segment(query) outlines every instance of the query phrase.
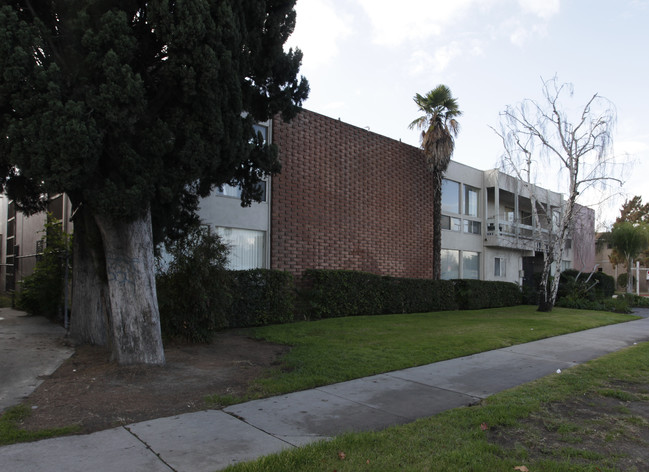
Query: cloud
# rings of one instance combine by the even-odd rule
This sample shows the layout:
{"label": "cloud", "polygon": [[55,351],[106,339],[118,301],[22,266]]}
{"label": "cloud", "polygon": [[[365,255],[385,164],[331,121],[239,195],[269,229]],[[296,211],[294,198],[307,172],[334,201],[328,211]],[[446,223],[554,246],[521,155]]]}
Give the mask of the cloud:
{"label": "cloud", "polygon": [[443,38],[445,34],[450,34],[468,23],[474,24],[478,31],[487,32],[492,24],[500,24],[506,28],[500,32],[508,34],[510,41],[520,46],[531,37],[546,35],[546,22],[560,12],[560,0],[402,0],[396,8],[392,0],[358,0],[372,24],[374,42],[383,45],[396,47],[413,41],[420,42],[435,37]]}
{"label": "cloud", "polygon": [[358,0],[372,23],[374,42],[383,45],[397,46],[407,41],[424,39],[434,36],[439,36],[446,28],[463,15],[476,0],[455,0],[451,1],[429,0],[402,0],[396,5],[392,0]]}
{"label": "cloud", "polygon": [[627,140],[625,141],[619,141],[615,143],[616,154],[620,154],[632,156],[636,156],[640,154],[644,154],[649,153],[649,143],[642,141]]}
{"label": "cloud", "polygon": [[524,13],[529,13],[546,20],[560,12],[560,0],[517,0]]}
{"label": "cloud", "polygon": [[547,34],[547,25],[544,23],[531,25],[515,19],[512,19],[504,23],[503,27],[503,31],[508,31],[509,33],[508,37],[510,42],[518,47],[522,47],[529,40],[536,37],[545,37]]}
{"label": "cloud", "polygon": [[424,50],[417,50],[412,53],[409,60],[410,64],[410,73],[413,75],[424,75],[433,72],[437,73],[445,70],[454,59],[468,55],[477,56],[482,55],[483,51],[483,46],[481,41],[473,39],[467,40],[452,41],[436,48],[432,54]]}
{"label": "cloud", "polygon": [[299,0],[296,5],[297,18],[295,31],[287,42],[286,47],[299,47],[304,53],[303,63],[305,67],[317,68],[331,63],[339,53],[339,43],[346,38],[353,32],[351,15],[344,13],[341,8],[332,4],[331,0]]}

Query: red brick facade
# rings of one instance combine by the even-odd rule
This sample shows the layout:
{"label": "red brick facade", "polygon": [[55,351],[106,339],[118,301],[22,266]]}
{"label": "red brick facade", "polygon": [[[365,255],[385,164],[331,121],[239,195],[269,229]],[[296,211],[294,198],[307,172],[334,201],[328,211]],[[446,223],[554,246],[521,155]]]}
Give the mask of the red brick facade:
{"label": "red brick facade", "polygon": [[273,142],[278,145],[283,168],[281,174],[272,178],[271,211],[271,268],[291,271],[297,277],[307,268],[356,270],[401,277],[432,278],[433,240],[433,182],[419,149],[331,118],[304,110],[288,125],[278,118],[273,121]]}

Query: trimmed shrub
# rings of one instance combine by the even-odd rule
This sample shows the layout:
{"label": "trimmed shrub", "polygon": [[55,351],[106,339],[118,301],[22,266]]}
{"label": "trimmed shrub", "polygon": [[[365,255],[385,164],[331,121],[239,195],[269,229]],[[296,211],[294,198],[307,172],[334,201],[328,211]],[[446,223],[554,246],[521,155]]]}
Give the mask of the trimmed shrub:
{"label": "trimmed shrub", "polygon": [[[619,288],[626,290],[627,287],[628,275],[625,271],[624,273],[619,274],[617,278],[617,284]],[[635,287],[636,285],[636,278],[634,274],[632,277],[632,286]]]}
{"label": "trimmed shrub", "polygon": [[360,315],[369,315],[399,313],[411,313],[461,309],[473,309],[516,305],[521,303],[521,291],[517,284],[502,282],[489,282],[474,280],[437,280],[395,278],[360,272],[331,270],[307,270],[304,277],[306,288],[304,295],[306,315],[311,319]]}
{"label": "trimmed shrub", "polygon": [[508,282],[459,279],[454,281],[456,297],[458,307],[463,310],[501,307],[518,305],[522,303],[522,293],[520,287],[516,284]]}
{"label": "trimmed shrub", "polygon": [[454,286],[452,281],[444,280],[436,281],[425,279],[413,279],[384,277],[383,290],[384,297],[383,306],[383,313],[414,313],[457,309]]}
{"label": "trimmed shrub", "polygon": [[186,238],[167,244],[167,250],[171,259],[165,268],[159,263],[156,281],[162,333],[165,339],[178,339],[195,343],[207,343],[211,341],[215,332],[227,326],[227,318],[231,304],[230,277],[225,268],[228,250],[217,234],[210,233],[208,229],[202,226],[191,229]]}
{"label": "trimmed shrub", "polygon": [[306,290],[305,296],[307,316],[312,319],[362,315],[373,315],[383,313],[382,277],[374,274],[354,271],[338,270],[323,270],[307,269],[304,275]]}
{"label": "trimmed shrub", "polygon": [[293,276],[288,272],[264,269],[254,269],[250,270],[231,272],[232,279],[231,283],[232,303],[228,317],[228,327],[246,327],[273,324],[287,323],[294,320],[295,298],[295,288]]}
{"label": "trimmed shrub", "polygon": [[610,298],[611,299],[590,300],[589,299],[567,296],[557,300],[556,305],[558,307],[588,310],[609,311],[619,313],[631,313],[628,302],[622,297],[616,299]]}

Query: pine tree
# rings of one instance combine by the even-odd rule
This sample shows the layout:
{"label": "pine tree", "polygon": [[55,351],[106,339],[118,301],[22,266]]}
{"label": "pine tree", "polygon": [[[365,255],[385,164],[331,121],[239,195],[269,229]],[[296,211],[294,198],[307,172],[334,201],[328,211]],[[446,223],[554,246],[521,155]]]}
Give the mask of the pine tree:
{"label": "pine tree", "polygon": [[196,218],[197,202],[215,187],[228,183],[242,186],[244,205],[259,197],[256,184],[267,174],[279,172],[278,152],[253,133],[253,124],[281,113],[284,119],[292,118],[308,95],[308,81],[297,77],[302,52],[282,49],[295,24],[294,0],[191,0],[183,1],[105,0],[29,1],[12,1],[0,8],[0,171],[4,189],[24,212],[41,211],[43,195],[66,192],[75,208],[75,278],[71,331],[82,341],[110,345],[114,359],[121,363],[164,363],[154,279],[153,239],[175,234]]}

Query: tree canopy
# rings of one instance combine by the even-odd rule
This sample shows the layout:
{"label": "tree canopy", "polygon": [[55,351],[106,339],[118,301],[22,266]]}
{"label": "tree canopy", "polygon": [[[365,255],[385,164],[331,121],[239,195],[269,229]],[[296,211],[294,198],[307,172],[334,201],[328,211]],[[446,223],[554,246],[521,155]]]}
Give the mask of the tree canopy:
{"label": "tree canopy", "polygon": [[608,236],[608,241],[616,252],[623,257],[627,270],[627,292],[632,293],[632,277],[633,261],[644,251],[649,247],[649,227],[644,223],[634,223],[627,221],[623,221],[615,224],[612,230]]}
{"label": "tree canopy", "polygon": [[[611,182],[622,184],[611,171],[615,161],[612,151],[613,130],[616,119],[615,108],[609,100],[595,93],[580,107],[569,102],[573,94],[572,84],[559,83],[556,77],[543,82],[543,100],[537,102],[528,98],[515,106],[508,106],[501,114],[500,131],[496,131],[503,141],[504,153],[501,161],[505,171],[511,172],[522,182],[530,196],[536,238],[544,242],[540,246],[544,261],[540,284],[540,296],[539,311],[551,311],[556,300],[566,242],[574,229],[573,221],[576,215],[577,202],[589,190],[604,193]],[[540,188],[535,180],[537,173],[556,180],[560,191],[565,191],[566,197],[557,207],[553,207],[548,200],[539,194]]]}
{"label": "tree canopy", "polygon": [[295,115],[308,94],[308,82],[298,76],[302,52],[283,48],[295,25],[294,0],[9,0],[0,9],[0,187],[26,213],[42,210],[47,194],[67,193],[75,210],[74,279],[71,331],[79,341],[111,345],[113,358],[122,363],[164,364],[153,264],[153,227],[159,240],[195,223],[198,201],[218,185],[241,185],[243,205],[262,196],[258,184],[265,175],[280,171],[277,151],[254,132],[253,125],[280,114],[287,120]]}
{"label": "tree canopy", "polygon": [[620,214],[616,219],[616,223],[624,222],[639,223],[649,223],[649,203],[642,204],[642,196],[634,196],[633,198],[625,200],[625,201],[620,210]]}
{"label": "tree canopy", "polygon": [[294,1],[145,1],[71,0],[63,2],[14,1],[0,9],[0,70],[4,71],[0,80],[0,167],[4,190],[27,212],[41,209],[39,196],[66,191],[75,207],[82,204],[101,214],[122,218],[136,217],[153,204],[154,220],[164,226],[172,221],[171,216],[189,215],[196,208],[197,198],[208,194],[213,187],[227,183],[241,184],[245,204],[258,197],[256,183],[266,174],[280,170],[275,150],[255,139],[252,123],[267,120],[280,111],[286,119],[294,116],[309,90],[306,80],[296,78],[302,56],[299,50],[284,52],[283,45],[295,26]]}

